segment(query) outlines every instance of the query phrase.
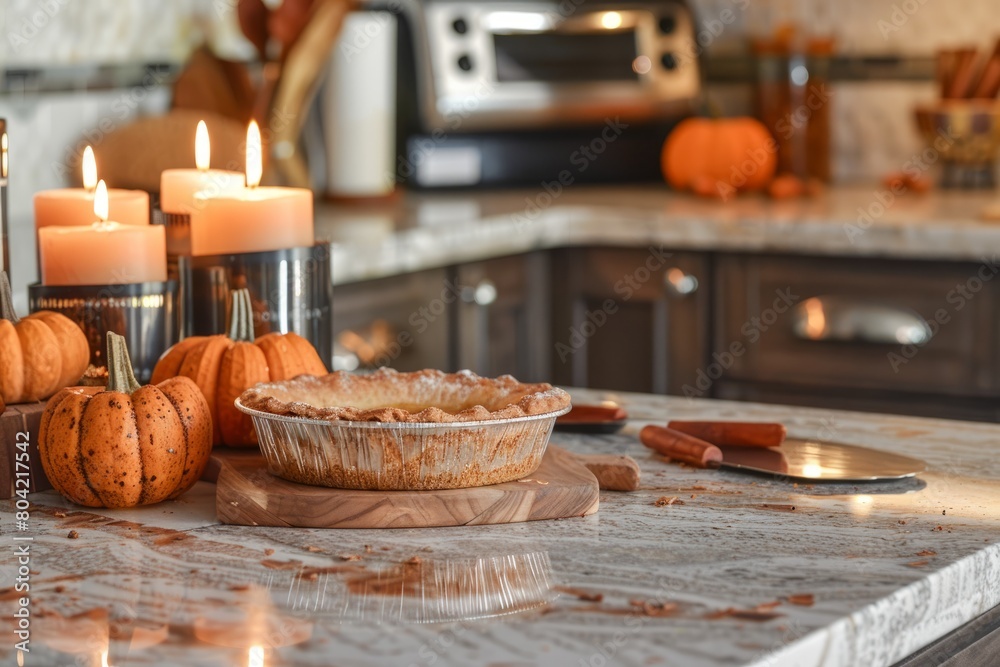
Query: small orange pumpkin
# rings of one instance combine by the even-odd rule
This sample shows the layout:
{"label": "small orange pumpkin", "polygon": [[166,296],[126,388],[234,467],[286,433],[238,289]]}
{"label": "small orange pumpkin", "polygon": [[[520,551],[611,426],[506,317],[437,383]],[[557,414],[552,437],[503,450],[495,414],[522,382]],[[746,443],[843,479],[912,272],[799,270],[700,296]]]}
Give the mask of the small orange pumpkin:
{"label": "small orange pumpkin", "polygon": [[124,337],[109,332],[107,336],[108,383],[106,388],[78,387],[63,389],[49,401],[42,415],[38,440],[39,454],[45,474],[55,489],[72,502],[89,507],[121,508],[155,503],[177,497],[189,489],[201,476],[210,457],[212,444],[212,423],[207,403],[196,385],[189,378],[172,378],[156,386],[140,387],[134,376]]}
{"label": "small orange pumpkin", "polygon": [[0,272],[0,373],[0,395],[5,403],[12,404],[36,401],[48,398],[61,388],[74,384],[79,380],[89,365],[90,353],[86,337],[81,328],[64,315],[50,311],[39,311],[22,319],[17,316],[13,308],[11,287],[6,272]]}
{"label": "small orange pumpkin", "polygon": [[282,334],[272,332],[254,340],[251,298],[248,289],[233,290],[233,303],[229,335],[196,336],[185,339],[167,351],[154,368],[151,381],[155,383],[177,375],[191,378],[201,390],[208,402],[215,423],[214,443],[234,446],[256,446],[257,438],[251,419],[236,409],[234,402],[242,392],[261,382],[285,380],[302,374],[325,375],[327,370],[315,349],[307,340],[294,333]]}
{"label": "small orange pumpkin", "polygon": [[687,119],[678,124],[665,141],[661,156],[661,164],[664,176],[675,189],[684,190],[698,188],[700,194],[708,194],[704,183],[712,183],[721,198],[737,192],[757,190],[766,186],[773,178],[777,164],[778,146],[765,126],[757,120],[747,117],[709,119],[696,117]]}

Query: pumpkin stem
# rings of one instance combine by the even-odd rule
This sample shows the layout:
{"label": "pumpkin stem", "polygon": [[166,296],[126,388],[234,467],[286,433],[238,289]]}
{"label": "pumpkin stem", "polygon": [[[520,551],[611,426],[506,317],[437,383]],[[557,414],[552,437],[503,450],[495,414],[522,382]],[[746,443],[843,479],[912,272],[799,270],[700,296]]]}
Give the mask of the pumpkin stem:
{"label": "pumpkin stem", "polygon": [[6,271],[0,271],[0,319],[8,320],[14,324],[18,323],[19,319],[15,312],[13,305],[13,298],[11,286]]}
{"label": "pumpkin stem", "polygon": [[234,341],[254,342],[255,338],[254,329],[252,303],[250,293],[247,288],[232,291],[232,309],[228,337]]}
{"label": "pumpkin stem", "polygon": [[109,331],[107,335],[107,355],[106,360],[108,371],[107,391],[119,392],[131,395],[141,387],[135,377],[124,337]]}

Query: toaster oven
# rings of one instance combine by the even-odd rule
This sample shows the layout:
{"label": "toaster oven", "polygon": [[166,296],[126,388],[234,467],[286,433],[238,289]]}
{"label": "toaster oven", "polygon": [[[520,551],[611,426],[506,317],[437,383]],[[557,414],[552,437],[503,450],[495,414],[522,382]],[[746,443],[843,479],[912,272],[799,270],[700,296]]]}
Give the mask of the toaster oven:
{"label": "toaster oven", "polygon": [[398,119],[399,162],[397,178],[408,184],[424,187],[530,183],[552,177],[575,149],[603,135],[608,154],[579,173],[580,180],[645,180],[658,174],[659,145],[671,125],[692,109],[701,89],[693,16],[684,1],[668,0],[639,2],[578,0],[502,2],[440,0],[409,0],[400,5]]}
{"label": "toaster oven", "polygon": [[449,127],[459,122],[465,131],[519,127],[540,127],[600,121],[611,111],[629,121],[652,119],[675,112],[699,94],[698,61],[687,56],[696,52],[691,14],[684,5],[672,2],[597,4],[580,0],[564,0],[559,3],[535,2],[423,2],[414,18],[416,58],[421,112],[428,127]]}

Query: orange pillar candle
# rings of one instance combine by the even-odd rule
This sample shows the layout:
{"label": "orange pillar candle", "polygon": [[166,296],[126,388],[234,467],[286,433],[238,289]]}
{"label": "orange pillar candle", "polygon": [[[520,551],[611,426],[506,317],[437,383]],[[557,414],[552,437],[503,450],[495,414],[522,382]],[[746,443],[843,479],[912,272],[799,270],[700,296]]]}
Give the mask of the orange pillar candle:
{"label": "orange pillar candle", "polygon": [[115,222],[108,222],[108,193],[104,182],[100,181],[95,191],[94,210],[100,221],[87,226],[49,226],[38,230],[40,247],[42,284],[47,286],[66,285],[106,285],[165,281],[167,277],[164,227],[157,225],[125,225]]}
{"label": "orange pillar candle", "polygon": [[[98,182],[96,164],[92,149],[88,146],[85,150],[83,158],[83,188],[69,188],[41,191],[34,195],[34,206],[36,229],[55,225],[62,226],[89,226],[95,222],[94,209],[94,191]],[[110,217],[122,224],[129,225],[150,225],[148,193],[140,190],[108,189]]]}
{"label": "orange pillar candle", "polygon": [[191,216],[191,253],[195,256],[258,252],[312,246],[314,242],[312,193],[309,189],[280,187],[259,187],[262,170],[260,133],[256,123],[251,121],[247,143],[247,187],[236,193],[218,194],[200,192],[195,194],[195,203]]}
{"label": "orange pillar candle", "polygon": [[160,191],[160,209],[166,213],[190,215],[195,205],[194,195],[200,191],[210,195],[219,195],[242,191],[244,187],[244,176],[241,172],[215,169],[210,169],[210,145],[207,127],[203,121],[199,121],[196,132],[195,147],[195,169],[169,169],[162,172]]}

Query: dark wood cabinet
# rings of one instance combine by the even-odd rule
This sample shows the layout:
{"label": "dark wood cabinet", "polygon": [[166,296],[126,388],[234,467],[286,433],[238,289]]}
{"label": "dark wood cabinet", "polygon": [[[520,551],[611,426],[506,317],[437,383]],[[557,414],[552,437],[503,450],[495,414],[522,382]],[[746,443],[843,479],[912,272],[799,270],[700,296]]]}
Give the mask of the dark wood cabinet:
{"label": "dark wood cabinet", "polygon": [[993,281],[1000,269],[989,264],[753,254],[675,252],[659,247],[635,248],[579,247],[529,253],[336,287],[334,291],[335,368],[371,368],[386,364],[401,370],[467,368],[485,376],[509,374],[526,381],[548,381],[573,386],[990,421],[1000,421],[1000,321],[1000,280]]}
{"label": "dark wood cabinet", "polygon": [[709,353],[710,276],[708,259],[704,255],[693,253],[674,253],[658,246],[644,249],[571,248],[552,251],[552,377],[560,384],[628,391],[682,394],[685,386],[694,382]]}
{"label": "dark wood cabinet", "polygon": [[539,252],[461,265],[455,269],[455,280],[459,293],[453,320],[454,366],[469,369],[483,376],[510,374],[523,381],[544,381],[549,379],[550,338],[549,327],[550,311],[549,293],[548,252]]}
{"label": "dark wood cabinet", "polygon": [[714,350],[721,350],[739,342],[745,351],[725,365],[712,393],[713,397],[968,419],[996,419],[1000,411],[993,404],[998,394],[997,315],[1000,281],[992,280],[997,270],[987,264],[932,262],[853,258],[816,258],[758,255],[717,255]]}

